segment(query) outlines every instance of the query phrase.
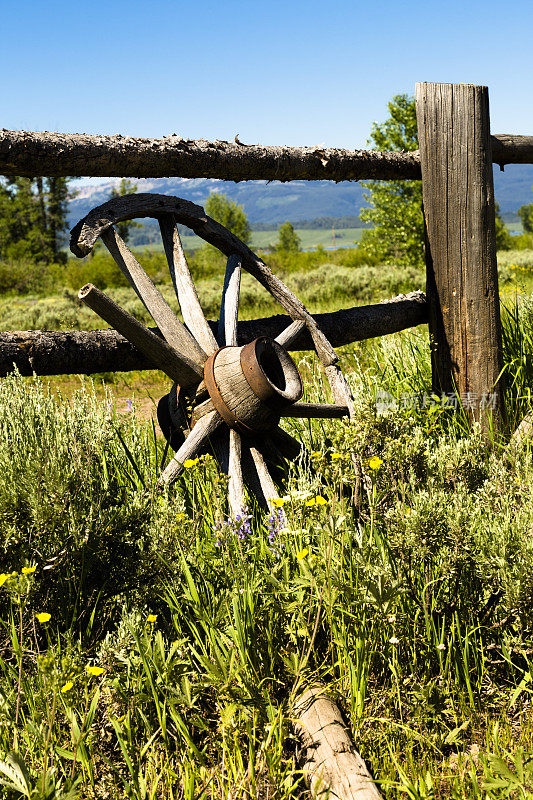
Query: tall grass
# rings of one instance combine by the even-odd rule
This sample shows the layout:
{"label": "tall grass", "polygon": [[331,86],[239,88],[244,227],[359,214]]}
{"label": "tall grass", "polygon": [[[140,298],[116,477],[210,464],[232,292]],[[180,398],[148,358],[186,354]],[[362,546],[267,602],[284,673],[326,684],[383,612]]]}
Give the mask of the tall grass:
{"label": "tall grass", "polygon": [[[287,428],[304,443],[305,455],[289,469],[277,513],[270,518],[252,506],[249,532],[228,519],[225,482],[208,453],[186,470],[173,490],[156,492],[156,477],[169,456],[153,424],[117,414],[111,397],[97,394],[89,381],[71,398],[56,397],[41,381],[10,376],[0,384],[0,777],[6,798],[51,799],[82,797],[254,799],[305,797],[291,713],[294,698],[305,684],[319,679],[340,704],[358,748],[372,770],[386,798],[524,798],[532,795],[533,466],[530,445],[524,441],[510,459],[490,445],[465,415],[432,397],[427,332],[414,331],[345,348],[341,360],[355,394],[357,412],[353,422],[288,420]],[[329,310],[421,287],[421,275],[357,263],[356,250],[349,265],[341,254],[301,254],[294,262],[278,254],[274,267],[313,310]],[[506,438],[531,406],[532,305],[513,290],[503,315],[507,419]],[[79,309],[69,288],[60,300],[33,295],[5,300],[0,307],[4,327],[91,327],[89,312]],[[221,265],[205,252],[194,262],[200,295],[209,316],[218,315]],[[308,401],[328,399],[329,390],[312,354],[299,359]],[[242,307],[250,317],[278,311],[256,282],[244,277]],[[107,291],[131,312],[146,320],[140,304],[110,278]],[[84,273],[71,273],[73,282],[85,283]]]}
{"label": "tall grass", "polygon": [[[240,537],[227,517],[224,482],[209,455],[187,470],[176,488],[161,495],[153,490],[164,450],[152,427],[115,414],[112,406],[96,399],[89,384],[68,403],[58,403],[39,382],[10,377],[0,386],[0,513],[3,524],[0,665],[0,771],[12,797],[122,796],[140,798],[297,798],[303,789],[291,723],[292,699],[305,683],[320,678],[341,704],[358,747],[388,797],[526,797],[531,788],[531,640],[533,597],[533,465],[527,444],[517,454],[513,467],[490,450],[478,430],[465,431],[431,409],[390,408],[379,414],[372,399],[380,387],[396,393],[421,391],[427,379],[426,361],[413,377],[423,346],[416,337],[397,337],[346,356],[359,411],[353,423],[291,423],[312,455],[291,468],[278,518],[270,519],[255,511],[249,533]],[[309,399],[324,397],[323,378],[306,356]]]}

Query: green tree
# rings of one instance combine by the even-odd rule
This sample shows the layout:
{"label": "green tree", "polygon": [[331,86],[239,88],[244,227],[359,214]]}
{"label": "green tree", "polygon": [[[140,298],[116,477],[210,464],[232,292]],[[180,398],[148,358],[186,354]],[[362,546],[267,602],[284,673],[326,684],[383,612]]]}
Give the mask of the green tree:
{"label": "green tree", "polygon": [[521,220],[524,233],[533,233],[533,204],[527,204],[529,205],[524,205],[519,208],[517,213]]}
{"label": "green tree", "polygon": [[75,193],[70,190],[68,186],[68,179],[63,177],[47,178],[48,188],[48,192],[46,206],[47,210],[46,215],[49,242],[53,261],[66,263],[67,258],[67,254],[63,248],[64,240],[64,234],[67,224],[68,203]]}
{"label": "green tree", "polygon": [[249,245],[251,237],[251,230],[246,215],[242,206],[232,201],[224,194],[216,192],[211,192],[205,204],[205,212],[216,221],[223,225],[232,233],[245,243]]}
{"label": "green tree", "polygon": [[296,233],[293,226],[289,221],[287,221],[280,226],[278,234],[278,240],[276,244],[276,250],[284,252],[298,252],[300,249],[301,241],[299,237]]}
{"label": "green tree", "polygon": [[500,213],[499,204],[495,202],[495,219],[496,241],[496,250],[508,250],[512,248],[512,237],[503,221]]}
{"label": "green tree", "polygon": [[6,180],[0,184],[0,257],[4,259],[25,259],[47,263],[66,261],[66,254],[63,249],[64,235],[67,225],[67,217],[68,201],[71,195],[68,186],[68,178],[39,178],[15,177]]}
{"label": "green tree", "polygon": [[[422,189],[420,181],[389,181],[385,182],[368,182],[363,185],[370,191],[364,196],[371,206],[360,212],[361,221],[371,224],[372,228],[364,231],[359,248],[373,260],[385,263],[420,265],[424,263],[424,227],[422,209]],[[390,117],[381,125],[374,123],[369,144],[376,150],[395,150],[412,151],[418,149],[415,100],[405,94],[394,96],[388,105]]]}
{"label": "green tree", "polygon": [[[139,186],[126,178],[122,178],[119,185],[111,188],[110,199],[114,199],[126,195],[132,194],[137,192]],[[139,228],[143,227],[142,223],[137,222],[133,220],[125,220],[114,225],[124,242],[128,242],[131,230],[135,228]]]}

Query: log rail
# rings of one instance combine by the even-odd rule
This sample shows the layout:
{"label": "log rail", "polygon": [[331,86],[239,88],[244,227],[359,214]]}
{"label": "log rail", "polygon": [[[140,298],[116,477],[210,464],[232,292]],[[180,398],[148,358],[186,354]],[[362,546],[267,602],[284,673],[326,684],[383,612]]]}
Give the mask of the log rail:
{"label": "log rail", "polygon": [[[16,331],[0,333],[0,376],[6,376],[15,368],[23,375],[91,374],[116,371],[119,364],[120,372],[155,368],[155,364],[151,362],[126,339],[114,330],[72,331]],[[402,295],[382,303],[342,310],[326,314],[317,314],[315,319],[334,347],[395,332],[426,323],[428,319],[425,295],[421,292],[414,292],[407,295]],[[238,344],[245,344],[260,336],[275,338],[285,331],[290,321],[288,316],[276,315],[268,318],[238,322]],[[284,345],[290,350],[299,351],[314,349],[308,329],[303,328]],[[216,334],[219,321],[209,321],[210,329]]]}
{"label": "log rail", "polygon": [[[158,139],[121,136],[14,131],[0,129],[0,174],[7,176],[52,176],[151,177],[216,178],[235,181],[252,180],[284,181],[301,180],[421,180],[420,152],[387,152],[326,148],[321,146],[300,147],[246,145],[238,142],[190,140],[174,135]],[[507,163],[533,163],[533,137],[504,134],[491,136],[492,160],[502,168]]]}

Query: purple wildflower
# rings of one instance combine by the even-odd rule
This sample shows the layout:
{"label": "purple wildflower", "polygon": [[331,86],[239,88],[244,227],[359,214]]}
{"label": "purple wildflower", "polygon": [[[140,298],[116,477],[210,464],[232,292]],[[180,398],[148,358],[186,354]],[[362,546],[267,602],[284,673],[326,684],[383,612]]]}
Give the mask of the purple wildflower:
{"label": "purple wildflower", "polygon": [[244,541],[249,534],[251,534],[251,516],[243,512],[241,514],[237,514],[234,518],[228,518],[228,524],[231,528],[234,534],[238,537],[239,541]]}
{"label": "purple wildflower", "polygon": [[212,528],[216,540],[214,546],[219,547],[228,541],[230,537],[237,537],[240,542],[245,541],[247,537],[252,533],[251,524],[251,516],[244,511],[239,514],[235,515],[235,517],[229,516],[223,521],[218,521]]}

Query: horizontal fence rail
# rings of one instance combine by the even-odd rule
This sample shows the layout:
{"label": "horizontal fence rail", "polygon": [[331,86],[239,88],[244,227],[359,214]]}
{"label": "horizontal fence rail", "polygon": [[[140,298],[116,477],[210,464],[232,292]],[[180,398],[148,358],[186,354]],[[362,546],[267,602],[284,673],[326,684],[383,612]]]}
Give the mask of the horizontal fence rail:
{"label": "horizontal fence rail", "polygon": [[[100,135],[13,131],[3,129],[0,133],[0,174],[7,176],[136,177],[152,177],[216,178],[235,181],[252,180],[331,180],[336,181],[368,179],[373,180],[404,180],[421,179],[420,152],[387,152],[309,147],[287,147],[248,145],[237,142],[189,140],[174,135],[159,139],[128,137],[117,135]],[[492,161],[500,165],[515,163],[533,163],[533,137],[502,134],[491,137]]]}
{"label": "horizontal fence rail", "polygon": [[[149,360],[115,330],[72,331],[17,331],[0,333],[0,376],[4,377],[16,368],[22,376],[68,374],[86,374],[156,368]],[[315,315],[316,322],[334,347],[396,332],[425,323],[429,320],[424,292],[413,292],[381,303]],[[291,321],[288,316],[278,315],[256,320],[238,321],[238,344],[243,345],[261,336],[276,338]],[[308,330],[304,328],[287,348],[291,350],[312,350],[314,346]],[[219,321],[210,321],[211,330],[216,334]]]}

